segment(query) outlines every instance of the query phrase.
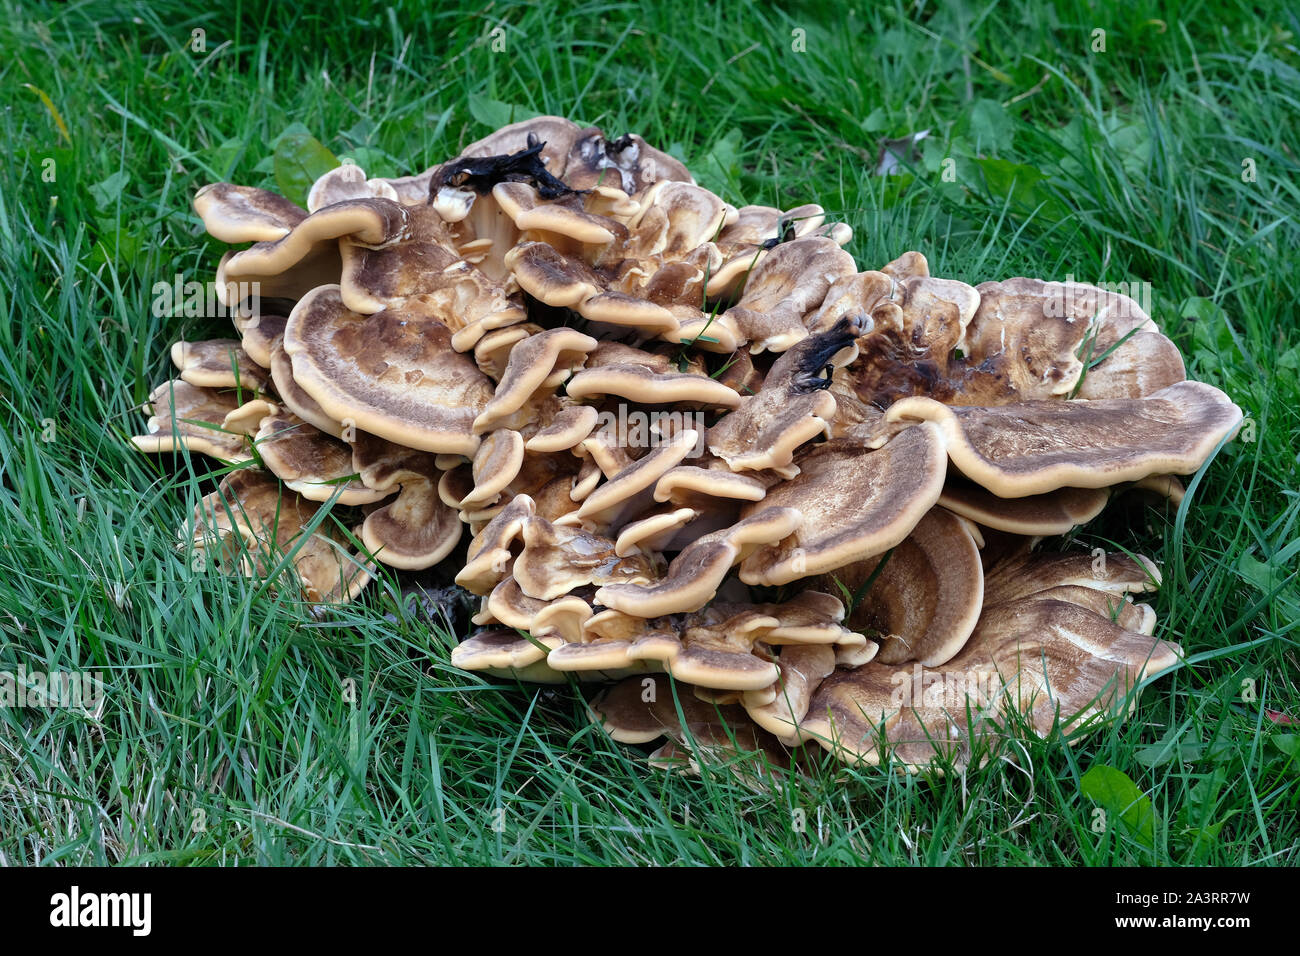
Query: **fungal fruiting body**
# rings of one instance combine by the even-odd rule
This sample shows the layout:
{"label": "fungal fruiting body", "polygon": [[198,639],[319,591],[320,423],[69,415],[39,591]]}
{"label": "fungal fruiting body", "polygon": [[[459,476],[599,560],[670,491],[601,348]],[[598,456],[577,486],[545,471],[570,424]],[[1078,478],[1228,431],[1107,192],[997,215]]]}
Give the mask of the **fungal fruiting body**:
{"label": "fungal fruiting body", "polygon": [[863,272],[844,248],[853,234],[817,206],[737,208],[695,183],[686,167],[634,135],[615,140],[557,117],[510,125],[420,175],[383,180],[346,165],[320,177],[303,209],[270,191],[221,183],[200,190],[194,205],[211,235],[234,246],[217,268],[238,338],[176,343],[176,378],[151,392],[141,450],[202,452],[236,467],[197,508],[182,536],[236,573],[269,574],[287,552],[305,599],[318,608],[355,598],[378,569],[439,569],[481,600],[472,632],[451,655],[456,667],[531,681],[603,681],[589,709],[618,741],[667,739],[655,759],[670,764],[699,747],[737,747],[776,755],[813,741],[849,761],[923,767],[938,759],[962,764],[1014,725],[1073,732],[1131,709],[1138,684],[1177,665],[1181,648],[1155,637],[1155,612],[1130,598],[1160,583],[1152,561],[1043,545],[1097,516],[1112,495],[1134,485],[1171,495],[1241,423],[1242,413],[1218,388],[1186,380],[1180,353],[1132,299],[1086,285],[1016,278],[976,285],[934,276],[918,251]]}

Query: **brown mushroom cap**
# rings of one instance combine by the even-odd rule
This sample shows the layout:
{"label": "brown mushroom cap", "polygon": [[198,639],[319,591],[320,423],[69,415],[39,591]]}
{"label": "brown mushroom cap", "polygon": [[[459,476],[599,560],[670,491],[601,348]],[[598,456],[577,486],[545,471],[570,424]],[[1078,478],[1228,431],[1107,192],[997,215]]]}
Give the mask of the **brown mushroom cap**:
{"label": "brown mushroom cap", "polygon": [[[251,460],[243,426],[245,422],[237,392],[198,387],[182,380],[164,382],[152,391],[145,409],[149,414],[146,435],[132,437],[131,441],[139,450],[150,453],[174,452],[184,448],[193,453],[200,453],[231,463]],[[225,425],[229,418],[239,426],[233,429]]]}
{"label": "brown mushroom cap", "polygon": [[406,480],[438,477],[441,470],[436,462],[439,456],[409,448],[362,431],[357,431],[350,444],[352,470],[367,487],[382,492],[393,492]]}
{"label": "brown mushroom cap", "polygon": [[749,585],[779,585],[808,576],[826,573],[879,554],[900,543],[939,499],[946,471],[941,434],[934,426],[906,429],[880,449],[867,454],[850,439],[835,439],[807,450],[797,458],[800,475],[770,489],[763,501],[746,509],[786,506],[800,509],[806,520],[791,539],[759,550],[742,564],[740,578]]}
{"label": "brown mushroom cap", "polygon": [[831,596],[809,592],[782,604],[751,604],[720,600],[701,610],[648,619],[629,615],[610,607],[585,621],[582,643],[573,642],[556,649],[547,659],[554,669],[570,671],[624,667],[640,662],[657,662],[678,679],[696,684],[699,698],[719,702],[743,692],[748,703],[756,707],[771,703],[778,694],[771,644],[815,644],[827,647],[833,663],[840,649],[867,647],[866,638],[839,625],[845,609]]}
{"label": "brown mushroom cap", "polygon": [[240,343],[245,353],[258,365],[265,369],[270,369],[272,365],[272,355],[275,342],[283,335],[284,327],[287,322],[287,316],[264,314],[259,310],[247,315],[235,314],[233,321],[241,336]]}
{"label": "brown mushroom cap", "polygon": [[794,745],[800,743],[799,725],[807,715],[813,694],[824,679],[835,671],[836,657],[833,647],[825,645],[792,645],[783,648],[776,660],[780,675],[770,695],[746,691],[742,696],[742,705],[753,722],[785,744]]}
{"label": "brown mushroom cap", "polygon": [[950,477],[939,499],[939,504],[953,512],[986,527],[1027,536],[1046,536],[1064,534],[1096,517],[1104,508],[1109,498],[1108,489],[1062,488],[1042,494],[1018,498],[1000,498],[977,486]]}
{"label": "brown mushroom cap", "polygon": [[678,320],[672,310],[650,300],[614,290],[597,293],[585,299],[577,305],[576,309],[582,317],[592,322],[621,327],[629,327],[648,332],[672,331],[678,327]]}
{"label": "brown mushroom cap", "polygon": [[307,212],[284,197],[265,190],[228,183],[217,183],[204,186],[196,193],[193,205],[209,234],[220,241],[230,243],[275,241],[285,236],[307,216]]}
{"label": "brown mushroom cap", "polygon": [[304,598],[312,604],[345,604],[354,600],[374,576],[376,566],[364,559],[363,555],[351,552],[351,542],[340,530],[331,526],[326,534],[317,533],[310,537],[294,560],[294,567],[302,584]]}
{"label": "brown mushroom cap", "polygon": [[635,464],[637,460],[631,452],[640,450],[614,429],[607,426],[594,430],[573,449],[574,454],[594,462],[604,476],[612,479]]}
{"label": "brown mushroom cap", "polygon": [[1115,622],[1124,629],[1149,636],[1153,635],[1158,622],[1154,609],[1148,605],[1135,603],[1125,597],[1097,588],[1075,584],[1054,586],[1028,596],[1033,599],[1061,601],[1077,605]]}
{"label": "brown mushroom cap", "polygon": [[657,372],[689,372],[704,375],[708,374],[707,364],[701,355],[688,353],[663,343],[647,343],[645,347],[636,347],[623,342],[607,339],[600,342],[588,357],[586,368],[590,369],[611,365],[640,365]]}
{"label": "brown mushroom cap", "polygon": [[[601,588],[595,595],[596,603],[639,617],[652,617],[699,610],[712,600],[726,575],[735,564],[745,560],[758,549],[786,539],[798,529],[805,519],[798,509],[787,507],[764,507],[727,529],[702,536],[685,548],[669,565],[666,575],[653,583],[637,584],[612,584]],[[707,681],[693,681],[712,686]]]}
{"label": "brown mushroom cap", "polygon": [[643,204],[637,200],[632,199],[629,194],[617,186],[605,185],[593,186],[585,200],[585,207],[587,211],[600,216],[616,219],[619,223],[625,223],[640,211]]}
{"label": "brown mushroom cap", "polygon": [[582,462],[578,474],[574,476],[570,493],[571,500],[575,502],[583,502],[597,486],[602,478],[602,471],[597,462],[591,457],[586,457]]}
{"label": "brown mushroom cap", "polygon": [[392,567],[407,569],[421,569],[431,567],[447,556],[458,544],[463,528],[458,513],[440,500],[436,481],[431,478],[412,478],[403,481],[398,496],[391,502],[370,512],[362,526],[361,538],[376,559]]}
{"label": "brown mushroom cap", "polygon": [[342,267],[337,240],[323,240],[308,248],[295,263],[279,272],[266,273],[242,271],[248,263],[237,258],[241,254],[233,250],[227,252],[218,263],[216,278],[217,299],[228,308],[237,308],[241,303],[233,300],[245,289],[255,290],[259,299],[278,299],[297,300],[322,284],[337,281]]}
{"label": "brown mushroom cap", "polygon": [[990,606],[1014,601],[1063,586],[1078,586],[1113,595],[1151,591],[1159,587],[1161,580],[1160,570],[1150,559],[1140,555],[1067,553],[1022,553],[1007,556],[988,567],[985,579],[985,603]]}
{"label": "brown mushroom cap", "polygon": [[[727,609],[716,612],[696,616],[690,625],[673,638],[656,641],[638,640],[628,652],[635,659],[658,661],[678,680],[724,690],[756,690],[770,685],[780,676],[776,665],[754,654],[757,626],[748,632],[735,620],[753,612],[745,611],[726,617]],[[750,622],[759,626],[761,618]]]}
{"label": "brown mushroom cap", "polygon": [[586,355],[596,347],[597,340],[572,328],[559,327],[543,331],[520,340],[511,347],[509,359],[492,397],[473,424],[474,432],[480,434],[513,422],[516,415],[535,394],[543,390],[552,390],[564,382],[572,371],[581,367]]}
{"label": "brown mushroom cap", "polygon": [[625,616],[609,609],[588,620],[586,640],[562,645],[547,657],[552,668],[582,673],[595,669],[625,668],[639,664],[665,669],[684,682],[689,674],[701,679],[710,689],[729,692],[770,686],[778,671],[760,650],[761,634],[778,622],[745,605],[717,605],[697,613],[646,621]]}
{"label": "brown mushroom cap", "polygon": [[932,421],[941,428],[952,463],[966,476],[1001,497],[1014,498],[1046,493],[1064,487],[1099,488],[1163,473],[1191,473],[1201,466],[1219,442],[1236,431],[1243,414],[1222,391],[1201,382],[1184,381],[1142,399],[1110,399],[1091,401],[1035,401],[995,407],[950,407],[923,397],[906,398],[887,409],[887,421]]}
{"label": "brown mushroom cap", "polygon": [[681,508],[662,511],[630,523],[621,529],[615,544],[615,553],[621,556],[642,553],[662,552],[680,531],[699,516],[700,512],[690,508]]}
{"label": "brown mushroom cap", "polygon": [[353,452],[348,444],[331,437],[290,413],[276,412],[263,417],[253,441],[263,462],[270,472],[285,482],[286,486],[308,500],[322,502],[334,500],[343,505],[362,505],[381,500],[388,492],[375,490],[354,479]]}
{"label": "brown mushroom cap", "polygon": [[[584,599],[574,594],[568,594],[550,601],[535,613],[531,627],[532,632],[537,635],[547,635],[554,634],[560,636],[565,642],[561,647],[574,645],[581,642],[583,634],[583,624],[592,617],[592,609]],[[548,656],[548,664],[553,665]]]}
{"label": "brown mushroom cap", "polygon": [[716,380],[732,388],[743,397],[754,395],[760,391],[764,383],[765,376],[763,371],[755,365],[752,355],[745,349],[734,352],[727,357],[721,369],[716,375]]}
{"label": "brown mushroom cap", "polygon": [[473,459],[472,470],[474,489],[460,501],[460,508],[471,509],[495,503],[506,488],[516,477],[523,465],[525,449],[523,436],[518,432],[508,429],[501,429],[493,432],[483,440]]}
{"label": "brown mushroom cap", "polygon": [[401,234],[407,218],[406,207],[387,200],[373,198],[346,201],[329,206],[304,218],[280,239],[268,242],[261,242],[234,254],[227,264],[227,272],[241,276],[262,277],[277,276],[298,265],[312,255],[344,236],[354,236],[360,241],[373,244],[381,244]]}
{"label": "brown mushroom cap", "polygon": [[536,513],[535,503],[530,496],[522,494],[511,500],[475,537],[468,549],[465,565],[456,576],[455,582],[475,594],[486,595],[506,577],[514,560],[515,543],[521,539],[524,527]]}
{"label": "brown mushroom cap", "polygon": [[825,432],[836,411],[836,401],[828,391],[816,390],[793,396],[783,389],[766,388],[757,395],[743,400],[741,408],[713,425],[708,432],[708,449],[737,471],[774,469],[792,478],[796,449]]}
{"label": "brown mushroom cap", "polygon": [[847,319],[833,328],[805,338],[780,356],[772,366],[758,394],[742,399],[737,410],[723,417],[708,430],[708,448],[734,471],[773,469],[785,477],[794,477],[798,470],[793,464],[795,452],[803,444],[827,432],[836,414],[837,402],[821,376],[822,370],[844,361],[844,355],[852,351],[858,327]]}
{"label": "brown mushroom cap", "polygon": [[580,587],[608,585],[627,586],[653,580],[655,571],[649,560],[641,555],[617,556],[613,540],[576,528],[558,525],[534,515],[522,523],[523,548],[512,566],[512,574],[525,594],[538,600],[551,601]]}
{"label": "brown mushroom cap", "polygon": [[275,404],[263,399],[253,399],[227,414],[221,424],[223,430],[253,437],[259,430],[262,420],[268,416],[277,414],[281,411]]}
{"label": "brown mushroom cap", "polygon": [[652,498],[652,489],[660,478],[671,469],[679,465],[695,446],[699,437],[696,431],[689,429],[673,436],[653,449],[646,455],[586,496],[574,519],[588,527],[617,528],[631,515],[649,503]]}
{"label": "brown mushroom cap", "polygon": [[[596,638],[565,643],[555,648],[547,657],[548,665],[559,672],[576,674],[589,680],[596,673],[639,671],[659,671],[664,668],[658,659],[636,659],[630,653],[635,644],[626,640],[611,640]],[[673,639],[667,631],[657,636],[665,642]]]}
{"label": "brown mushroom cap", "polygon": [[776,246],[750,273],[739,302],[720,316],[718,322],[737,329],[740,342],[749,342],[751,352],[784,351],[808,335],[805,317],[820,305],[833,282],[856,271],[853,259],[830,238],[808,237]]}
{"label": "brown mushroom cap", "polygon": [[598,695],[589,705],[593,720],[604,728],[616,742],[632,744],[648,743],[665,735],[680,736],[700,736],[700,742],[709,745],[732,734],[741,745],[747,740],[760,747],[752,726],[739,706],[720,706],[700,700],[680,684],[675,690],[667,678],[654,676],[627,678]]}
{"label": "brown mushroom cap", "polygon": [[463,641],[452,650],[451,661],[452,666],[471,671],[483,671],[501,676],[511,676],[534,683],[558,683],[564,680],[564,676],[553,671],[544,661],[549,649],[562,643],[562,638],[556,635],[533,637],[515,631],[498,629],[480,632]]}
{"label": "brown mushroom cap", "polygon": [[[273,541],[281,500],[281,487],[274,477],[257,468],[247,467],[233,470],[223,478],[216,491],[204,496],[195,507],[188,525],[180,530],[181,541],[191,540],[196,547],[206,549],[214,544],[227,544],[225,539],[234,532],[239,540],[262,538]],[[284,519],[290,537],[310,520],[316,506],[304,503],[297,495],[285,496],[286,513]],[[222,558],[241,558],[241,570],[252,573],[246,561],[232,549],[224,548],[220,554]]]}
{"label": "brown mushroom cap", "polygon": [[390,310],[371,316],[360,315],[344,307],[337,286],[322,286],[300,301],[293,311],[285,332],[284,348],[292,360],[293,378],[321,407],[327,415],[337,420],[349,419],[365,431],[417,449],[470,456],[477,450],[479,441],[471,426],[491,398],[492,384],[469,358],[451,349],[451,333],[439,322],[422,314]]}
{"label": "brown mushroom cap", "polygon": [[339,243],[342,256],[340,291],[344,304],[353,311],[368,315],[388,308],[417,311],[439,321],[454,333],[454,343],[458,351],[470,350],[485,332],[522,322],[528,317],[522,306],[508,296],[504,286],[462,258],[445,223],[433,208],[417,207],[405,212],[400,232],[378,246],[365,236],[349,236]]}
{"label": "brown mushroom cap", "polygon": [[292,360],[284,348],[282,334],[272,345],[270,356],[271,379],[280,401],[294,414],[326,434],[341,439],[344,432],[344,426],[327,414],[315,400],[297,382],[293,374]]}
{"label": "brown mushroom cap", "polygon": [[[657,254],[640,257],[639,249],[647,247],[644,230],[633,234],[622,250],[632,257],[613,262],[613,256],[602,257],[602,272],[613,276],[611,287],[615,292],[661,306],[683,323],[708,322],[701,305],[706,299],[705,293],[707,278],[720,263],[720,254],[712,243],[706,242],[695,248],[681,251],[676,248],[677,240],[672,239],[668,249]],[[655,330],[649,321],[643,323],[643,329],[648,335]],[[659,240],[651,240],[647,245],[653,249]],[[674,327],[666,325],[661,331],[671,332]],[[665,335],[671,341],[677,341],[681,337]]]}
{"label": "brown mushroom cap", "polygon": [[484,599],[482,609],[472,620],[476,624],[489,624],[495,622],[505,626],[523,630],[532,628],[534,620],[539,611],[546,607],[548,602],[530,597],[524,593],[512,576],[508,575],[501,580]]}
{"label": "brown mushroom cap", "polygon": [[243,349],[239,341],[232,339],[218,339],[199,342],[178,341],[172,345],[171,357],[183,380],[197,386],[209,388],[241,388],[253,391],[261,391],[269,378],[265,369],[257,364]]}
{"label": "brown mushroom cap", "polygon": [[[538,630],[535,636],[514,631],[492,630],[479,632],[453,649],[452,664],[465,670],[476,671],[533,683],[565,683],[571,679],[572,672],[558,671],[549,662],[549,655],[574,645],[565,644],[563,636],[553,629]],[[603,669],[590,667],[576,674],[581,680],[606,681],[623,679],[630,674],[644,673],[651,668],[640,661],[630,665]],[[562,607],[553,617],[563,617],[568,611]],[[575,608],[581,602],[575,599],[569,605]]]}
{"label": "brown mushroom cap", "polygon": [[522,323],[486,332],[476,343],[473,349],[476,364],[488,377],[499,383],[504,376],[513,347],[523,340],[543,331],[542,327],[532,323]]}
{"label": "brown mushroom cap", "polygon": [[716,243],[725,262],[710,275],[707,290],[708,298],[730,298],[742,287],[749,274],[775,244],[807,236],[822,235],[828,236],[839,245],[844,245],[852,238],[852,230],[843,223],[824,228],[824,208],[815,204],[806,204],[783,212],[778,208],[752,205],[739,208],[734,221],[721,230]]}
{"label": "brown mushroom cap", "polygon": [[289,491],[282,491],[276,478],[258,469],[246,468],[228,473],[216,491],[204,498],[196,508],[191,529],[195,546],[206,550],[215,540],[221,543],[225,552],[230,553],[228,537],[233,533],[243,542],[238,568],[245,575],[269,575],[282,567],[282,555],[290,561],[299,580],[304,598],[311,603],[344,603],[353,599],[371,578],[374,569],[351,553],[345,534],[328,522],[319,524],[314,532],[307,531],[320,507]]}
{"label": "brown mushroom cap", "polygon": [[380,561],[391,566],[406,569],[428,568],[445,558],[459,541],[463,529],[457,511],[439,497],[440,471],[434,454],[413,450],[359,431],[352,446],[352,466],[366,486],[387,495],[400,486],[400,492],[395,500],[369,513],[361,529],[361,539]]}
{"label": "brown mushroom cap", "polygon": [[907,251],[881,268],[880,272],[896,280],[900,280],[911,277],[926,277],[930,276],[928,261],[922,253],[915,251]]}
{"label": "brown mushroom cap", "polygon": [[526,442],[527,451],[536,453],[555,452],[568,450],[578,445],[589,435],[596,426],[599,418],[599,412],[596,408],[586,405],[568,405],[559,409],[544,427],[537,430]]}
{"label": "brown mushroom cap", "polygon": [[679,321],[669,309],[645,296],[629,294],[623,290],[609,288],[610,280],[579,257],[569,255],[546,242],[524,240],[505,254],[504,261],[521,288],[531,296],[550,306],[573,309],[590,321],[641,329],[651,334],[676,330]]}
{"label": "brown mushroom cap", "polygon": [[[693,325],[692,339],[711,321],[701,310],[708,272],[719,264],[720,254],[709,240],[717,225],[736,211],[705,190],[680,182],[658,182],[646,192],[626,226],[608,217],[596,217],[615,240],[595,246],[545,230],[529,230],[523,241],[504,256],[504,263],[527,294],[557,308],[571,308],[595,324],[634,327],[647,334],[662,334],[671,341],[687,341],[678,334],[681,321]],[[569,231],[588,239],[604,239],[603,235]],[[719,326],[728,342],[732,340],[723,323]],[[560,210],[571,198],[551,206]]]}
{"label": "brown mushroom cap", "polygon": [[[894,282],[889,304],[870,297],[880,293],[873,288],[866,301],[879,321],[871,332],[859,339],[860,356],[841,377],[860,400],[881,409],[907,396],[924,395],[947,401],[966,401],[963,390],[970,388],[966,368],[955,359],[955,350],[960,346],[981,300],[977,290],[960,281],[914,275]],[[999,385],[1002,379],[981,372],[977,379],[988,388]]]}
{"label": "brown mushroom cap", "polygon": [[659,256],[668,259],[679,259],[711,240],[725,224],[736,219],[737,211],[711,192],[688,182],[663,180],[654,184],[641,196],[641,209],[626,223],[630,236],[630,252],[635,259]]}
{"label": "brown mushroom cap", "polygon": [[922,768],[941,754],[962,765],[968,761],[973,739],[1002,731],[1007,712],[1023,713],[1036,733],[1047,736],[1059,720],[1067,734],[1095,717],[1121,716],[1128,693],[1141,681],[1177,665],[1181,648],[1129,630],[1079,605],[1057,600],[1033,598],[987,607],[963,652],[932,673],[879,663],[831,675],[819,686],[799,731],[846,760],[877,764],[886,745],[906,769]]}
{"label": "brown mushroom cap", "polygon": [[867,334],[876,329],[899,332],[903,328],[902,293],[895,280],[881,272],[867,271],[837,278],[829,287],[819,308],[808,317],[807,326],[811,332],[828,331],[844,318],[856,320],[861,328],[861,334]]}
{"label": "brown mushroom cap", "polygon": [[1185,379],[1185,369],[1181,354],[1174,343],[1158,331],[1142,330],[1133,333],[1108,352],[1094,342],[1090,348],[1092,356],[1103,356],[1097,364],[1085,372],[1078,387],[1077,396],[1086,400],[1145,397]]}
{"label": "brown mushroom cap", "polygon": [[658,372],[639,364],[608,364],[578,372],[570,381],[566,390],[569,396],[575,398],[588,398],[614,395],[642,404],[658,404],[687,403],[693,406],[732,408],[739,406],[741,399],[733,389],[704,375],[690,373]]}
{"label": "brown mushroom cap", "polygon": [[1181,505],[1186,493],[1186,489],[1178,478],[1172,475],[1153,475],[1138,481],[1128,489],[1148,493],[1166,501],[1174,507]]}
{"label": "brown mushroom cap", "polygon": [[[713,195],[688,183],[658,182],[644,193],[627,219],[627,226],[609,217],[595,217],[576,208],[571,196],[548,205],[547,215],[573,218],[572,229],[560,223],[546,223],[554,228],[527,230],[524,240],[506,254],[503,261],[523,290],[548,305],[576,310],[587,320],[604,325],[636,328],[648,334],[661,333],[675,341],[680,319],[703,325],[708,321],[700,310],[708,271],[720,263],[720,255],[709,240],[719,223],[727,221],[736,211]],[[528,188],[508,183],[493,192],[504,205],[512,207],[520,223],[525,206],[529,215],[542,211]],[[572,235],[563,235],[553,229],[564,229]]]}
{"label": "brown mushroom cap", "polygon": [[255,283],[260,297],[299,299],[321,285],[339,281],[343,267],[339,240],[345,236],[355,236],[359,241],[381,243],[400,235],[405,223],[405,206],[383,199],[345,201],[326,207],[302,220],[285,236],[273,242],[259,242],[244,250],[227,252],[218,266],[217,289],[219,298],[229,288]]}
{"label": "brown mushroom cap", "polygon": [[691,465],[678,465],[661,476],[655,485],[654,500],[660,502],[708,499],[726,499],[756,502],[765,498],[768,483],[755,476],[737,473],[720,468]]}
{"label": "brown mushroom cap", "polygon": [[815,590],[802,590],[793,597],[778,604],[764,604],[755,606],[778,619],[779,624],[764,635],[765,642],[772,645],[807,644],[833,644],[840,648],[865,647],[868,643],[863,635],[854,632],[843,626],[846,616],[846,608],[840,599],[831,594]]}
{"label": "brown mushroom cap", "polygon": [[1083,371],[1083,365],[1076,352],[1090,330],[1090,316],[1084,315],[1052,316],[1049,311],[1048,284],[1029,279],[1016,278],[1001,282],[985,282],[978,287],[979,307],[967,328],[963,345],[971,365],[984,367],[996,365],[999,379],[996,398],[970,404],[997,404],[1011,401],[1047,399],[1069,395]]}
{"label": "brown mushroom cap", "polygon": [[478,512],[492,510],[492,514],[518,495],[528,495],[533,499],[537,514],[549,520],[555,520],[576,510],[579,506],[571,498],[572,483],[580,467],[580,459],[569,453],[544,453],[528,452],[518,473],[502,493],[497,502],[489,508],[465,510],[461,516],[472,528],[480,519]]}
{"label": "brown mushroom cap", "polygon": [[[942,508],[933,508],[888,556],[859,562],[830,573],[831,583],[858,598],[849,622],[854,630],[875,631],[882,636],[878,660],[892,665],[916,660],[928,667],[938,667],[959,653],[973,631],[984,601],[984,575],[976,542],[966,522]],[[870,580],[872,586],[863,594],[858,593]]]}
{"label": "brown mushroom cap", "polygon": [[584,302],[601,292],[605,280],[580,259],[568,256],[543,241],[524,241],[512,248],[505,256],[505,264],[511,271],[520,288],[544,304],[558,308],[577,309]]}
{"label": "brown mushroom cap", "polygon": [[[998,369],[1007,400],[1031,400],[1077,394],[1084,398],[1139,398],[1185,379],[1181,356],[1136,302],[1126,296],[1078,283],[1045,282],[1024,277],[978,285],[980,307],[966,332],[965,345],[967,366]],[[1085,371],[1085,362],[1097,363]]]}
{"label": "brown mushroom cap", "polygon": [[354,199],[382,198],[397,201],[398,194],[391,184],[382,179],[369,180],[360,165],[345,163],[317,177],[307,196],[307,207],[309,212],[313,213],[327,206]]}
{"label": "brown mushroom cap", "polygon": [[519,182],[502,182],[493,187],[492,196],[521,233],[547,233],[574,240],[578,243],[604,245],[616,239],[607,218],[584,211],[577,194],[570,194],[555,200],[543,200],[534,186]]}

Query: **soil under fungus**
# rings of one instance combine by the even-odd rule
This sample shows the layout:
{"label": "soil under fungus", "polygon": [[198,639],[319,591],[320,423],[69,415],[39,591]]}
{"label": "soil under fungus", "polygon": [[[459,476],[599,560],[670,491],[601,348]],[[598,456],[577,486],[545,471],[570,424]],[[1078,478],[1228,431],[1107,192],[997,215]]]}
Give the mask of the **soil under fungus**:
{"label": "soil under fungus", "polygon": [[451,655],[456,667],[529,681],[593,681],[590,712],[617,740],[643,744],[666,736],[655,762],[698,764],[701,750],[758,751],[783,764],[791,748],[815,742],[845,760],[920,768],[939,758],[960,764],[1013,725],[1070,732],[1131,710],[1138,684],[1178,664],[1181,648],[1155,637],[1155,612],[1130,597],[1157,587],[1160,572],[1147,558],[1040,550],[1040,542],[1094,518],[1116,491],[1136,485],[1169,497],[1241,423],[1241,411],[1217,388],[1186,380],[1178,351],[1134,301],[1093,287],[1016,277],[974,286],[933,276],[915,251],[863,272],[844,248],[852,233],[817,206],[737,208],[695,184],[687,168],[633,134],[609,140],[600,130],[545,116],[504,128],[423,174],[385,181],[344,165],[317,181],[305,210],[263,189],[218,183],[200,190],[194,206],[212,236],[236,245],[219,263],[218,281],[272,298],[234,301],[236,338],[174,344],[175,378],[152,391],[141,451],[208,454],[233,468],[181,532],[184,543],[214,552],[229,573],[281,576],[318,613],[357,596],[382,565],[451,579],[479,600],[473,632]]}

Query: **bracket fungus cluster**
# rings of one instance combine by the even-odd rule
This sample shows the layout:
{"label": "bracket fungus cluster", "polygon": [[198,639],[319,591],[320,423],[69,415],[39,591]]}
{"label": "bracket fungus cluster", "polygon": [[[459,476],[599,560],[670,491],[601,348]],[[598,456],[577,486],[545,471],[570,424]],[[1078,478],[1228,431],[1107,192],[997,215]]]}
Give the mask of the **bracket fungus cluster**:
{"label": "bracket fungus cluster", "polygon": [[670,763],[705,746],[780,754],[813,741],[847,760],[919,768],[938,758],[960,762],[1015,720],[1041,734],[1078,729],[1131,708],[1137,685],[1177,664],[1181,648],[1155,637],[1155,613],[1130,597],[1159,585],[1159,569],[1148,559],[1037,547],[1098,515],[1114,492],[1135,485],[1170,496],[1240,424],[1242,413],[1218,388],[1185,379],[1180,353],[1132,299],[1085,285],[1015,278],[973,286],[933,276],[920,252],[863,272],[845,249],[852,232],[815,205],[735,207],[695,183],[685,166],[633,134],[617,138],[549,116],[506,127],[421,175],[385,180],[345,164],[317,180],[304,209],[266,190],[223,183],[202,188],[193,204],[210,235],[233,246],[216,271],[238,337],[174,345],[175,378],[151,392],[141,451],[204,453],[231,467],[182,534],[236,574],[287,573],[314,609],[355,598],[381,567],[440,570],[480,600],[472,631],[451,655],[455,667],[529,682],[598,681],[589,711],[620,742],[666,740],[655,757]]}

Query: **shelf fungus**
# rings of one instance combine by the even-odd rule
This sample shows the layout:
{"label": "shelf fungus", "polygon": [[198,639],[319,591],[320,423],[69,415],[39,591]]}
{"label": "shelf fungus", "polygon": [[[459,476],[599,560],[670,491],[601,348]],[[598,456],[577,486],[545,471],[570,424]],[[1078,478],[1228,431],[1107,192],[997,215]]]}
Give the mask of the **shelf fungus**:
{"label": "shelf fungus", "polygon": [[255,578],[295,577],[303,599],[313,605],[342,603],[354,599],[374,575],[374,566],[364,555],[353,551],[352,538],[327,515],[317,521],[319,506],[282,486],[275,477],[259,469],[241,468],[227,475],[216,490],[203,498],[194,510],[190,523],[180,531],[181,542],[205,561],[192,561],[193,567],[211,566]]}
{"label": "shelf fungus", "polygon": [[234,326],[173,344],[174,373],[149,394],[141,451],[212,456],[227,470],[196,511],[184,539],[233,574],[293,573],[314,613],[357,597],[370,577],[432,572],[470,592],[478,602],[451,665],[512,680],[607,685],[588,694],[592,717],[619,742],[658,745],[655,764],[697,770],[710,759],[786,764],[818,745],[846,761],[914,769],[975,763],[1015,733],[1074,736],[1132,710],[1139,687],[1179,664],[1181,649],[1163,637],[1153,607],[1132,599],[1161,583],[1153,560],[1063,545],[1061,538],[1100,516],[1115,493],[1134,488],[1160,506],[1187,501],[1180,477],[1196,472],[1242,424],[1242,411],[1217,387],[1189,380],[1179,351],[1133,298],[1082,283],[1011,277],[976,284],[938,275],[916,250],[861,270],[848,245],[853,231],[812,201],[784,207],[733,204],[697,184],[683,164],[634,134],[615,136],[553,116],[510,125],[409,176],[382,179],[345,164],[320,176],[301,207],[265,189],[218,182],[199,190],[193,205],[209,235],[232,246],[215,269]]}

